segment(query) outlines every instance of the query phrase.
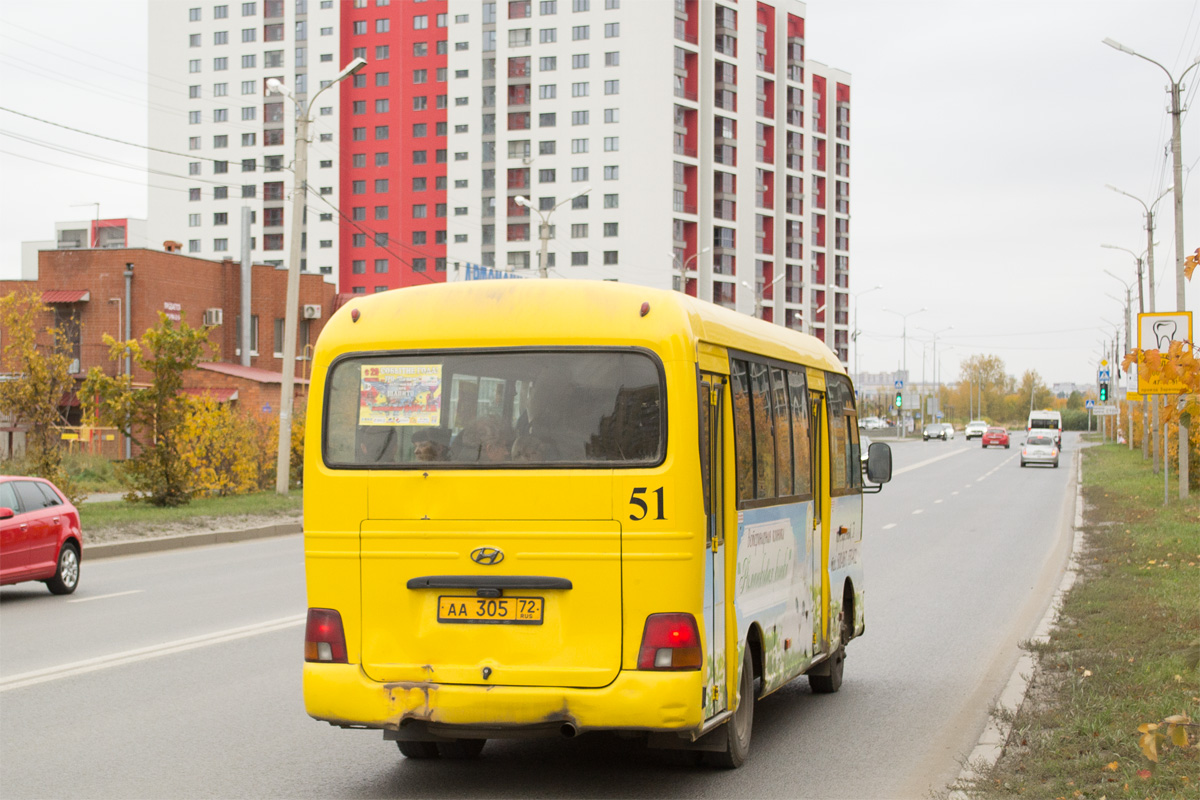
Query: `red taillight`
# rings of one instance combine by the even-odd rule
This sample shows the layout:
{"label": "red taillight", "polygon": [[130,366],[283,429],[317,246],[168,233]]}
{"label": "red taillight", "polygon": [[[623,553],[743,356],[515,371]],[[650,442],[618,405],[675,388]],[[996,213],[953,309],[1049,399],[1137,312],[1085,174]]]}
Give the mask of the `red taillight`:
{"label": "red taillight", "polygon": [[661,613],[648,616],[645,627],[638,659],[638,670],[699,670],[703,661],[699,633],[694,616],[686,613]]}
{"label": "red taillight", "polygon": [[333,609],[309,608],[307,619],[305,639],[305,660],[311,662],[347,663],[347,655],[344,631],[339,612]]}

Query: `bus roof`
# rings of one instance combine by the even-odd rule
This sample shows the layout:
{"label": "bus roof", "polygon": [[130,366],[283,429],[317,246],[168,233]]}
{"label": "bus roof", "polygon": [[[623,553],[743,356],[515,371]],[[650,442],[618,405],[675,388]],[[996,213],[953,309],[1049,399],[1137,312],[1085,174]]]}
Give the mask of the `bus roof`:
{"label": "bus roof", "polygon": [[665,358],[694,359],[696,342],[702,341],[845,374],[845,369],[832,351],[816,338],[672,291],[606,281],[515,279],[459,282],[412,287],[370,295],[354,296],[335,313],[321,333],[315,358],[326,363],[345,352],[539,345],[562,346],[615,345],[651,347]]}

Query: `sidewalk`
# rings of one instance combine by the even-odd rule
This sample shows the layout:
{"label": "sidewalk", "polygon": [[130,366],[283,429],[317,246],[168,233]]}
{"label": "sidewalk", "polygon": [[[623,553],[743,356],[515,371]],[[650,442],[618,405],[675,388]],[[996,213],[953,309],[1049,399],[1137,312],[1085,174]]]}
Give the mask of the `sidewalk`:
{"label": "sidewalk", "polygon": [[85,545],[82,560],[87,561],[136,554],[156,552],[224,543],[228,543],[295,534],[303,531],[302,521],[278,523],[246,529],[185,534],[147,539],[141,539]]}

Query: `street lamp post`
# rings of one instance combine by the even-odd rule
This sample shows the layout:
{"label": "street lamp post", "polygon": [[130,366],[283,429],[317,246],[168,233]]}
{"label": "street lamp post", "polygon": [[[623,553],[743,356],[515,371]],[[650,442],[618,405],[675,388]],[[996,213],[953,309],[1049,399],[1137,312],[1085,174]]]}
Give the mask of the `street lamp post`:
{"label": "street lamp post", "polygon": [[710,252],[712,247],[705,247],[683,260],[679,259],[677,254],[673,251],[670,253],[672,260],[680,264],[680,269],[678,290],[682,293],[686,294],[686,283],[687,279],[688,265],[702,254]]}
{"label": "street lamp post", "polygon": [[[907,343],[906,334],[908,317],[925,311],[927,307],[923,307],[914,311],[903,313],[891,309],[885,308],[883,310],[897,315],[902,317],[903,322],[902,337],[902,368],[904,375],[904,379],[908,381],[907,362]],[[905,433],[905,426],[901,417],[901,436],[904,437]]]}
{"label": "street lamp post", "polygon": [[937,398],[940,411],[940,392],[941,388],[940,383],[940,374],[938,366],[937,347],[937,338],[940,334],[953,329],[953,326],[948,326],[936,331],[924,328],[920,329],[932,334],[933,338],[932,342],[933,348],[933,365]]}
{"label": "street lamp post", "polygon": [[859,353],[857,343],[858,336],[861,332],[857,324],[858,298],[863,295],[882,288],[882,285],[877,285],[865,290],[851,295],[854,300],[854,318],[853,331],[851,338],[855,348],[854,371],[854,380],[856,386],[859,378]]}
{"label": "street lamp post", "polygon": [[355,58],[329,83],[319,89],[306,104],[276,79],[268,80],[268,87],[272,92],[290,97],[297,106],[292,221],[285,309],[284,340],[282,348],[282,372],[277,463],[276,492],[284,496],[288,493],[290,472],[291,426],[294,398],[294,377],[298,314],[301,251],[303,216],[307,191],[307,162],[308,130],[312,120],[309,112],[323,91],[361,70],[367,63],[363,58]]}
{"label": "street lamp post", "polygon": [[[1175,237],[1176,311],[1186,311],[1186,290],[1183,221],[1183,196],[1181,126],[1182,109],[1180,100],[1181,84],[1187,73],[1200,64],[1200,56],[1185,68],[1177,79],[1161,64],[1107,37],[1103,43],[1120,51],[1147,61],[1159,67],[1167,76],[1170,83],[1172,130],[1171,144],[1173,167],[1174,230]],[[1184,415],[1178,424],[1179,474],[1179,498],[1186,499],[1189,495],[1189,426]]]}
{"label": "street lamp post", "polygon": [[[1168,187],[1162,194],[1148,205],[1138,197],[1111,185],[1105,184],[1110,190],[1134,199],[1142,205],[1146,221],[1147,241],[1147,247],[1144,255],[1147,267],[1149,306],[1151,312],[1155,311],[1154,255],[1153,251],[1154,245],[1155,212],[1158,204],[1168,193],[1172,191],[1172,187]],[[1145,304],[1143,300],[1141,284],[1142,277],[1142,257],[1138,256],[1129,250],[1111,245],[1102,245],[1102,247],[1125,250],[1135,256],[1138,260],[1139,303],[1140,313],[1145,313]]]}
{"label": "street lamp post", "polygon": [[565,199],[544,212],[533,205],[529,198],[522,196],[515,197],[514,202],[537,213],[540,219],[539,236],[541,243],[539,254],[539,277],[543,279],[548,278],[548,244],[550,237],[550,229],[549,220],[555,210],[567,203],[587,193],[591,188],[590,184]]}
{"label": "street lamp post", "polygon": [[[772,288],[776,284],[785,278],[787,274],[785,269],[779,276],[774,278],[771,282],[760,287],[757,285],[753,288],[755,299],[755,303],[753,316],[757,318],[761,317],[762,304],[766,290]],[[751,286],[745,281],[740,281],[741,285],[750,290]]]}
{"label": "street lamp post", "polygon": [[[1125,338],[1126,352],[1132,350],[1131,328],[1132,306],[1131,307],[1132,282],[1128,283],[1115,274],[1105,268],[1103,271],[1110,276],[1115,278],[1126,287],[1125,314],[1126,334]],[[1149,403],[1146,395],[1142,395],[1142,446],[1143,460],[1147,460],[1150,455]],[[1130,411],[1130,446],[1132,449],[1132,403],[1129,403]],[[1141,286],[1139,280],[1139,305],[1141,302]],[[1132,382],[1127,380],[1127,388],[1133,386]]]}

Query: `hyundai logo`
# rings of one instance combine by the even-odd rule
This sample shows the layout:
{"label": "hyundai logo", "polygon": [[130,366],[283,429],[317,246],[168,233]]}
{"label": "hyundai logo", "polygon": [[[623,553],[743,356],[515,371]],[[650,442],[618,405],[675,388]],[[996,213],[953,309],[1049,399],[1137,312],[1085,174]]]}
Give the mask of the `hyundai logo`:
{"label": "hyundai logo", "polygon": [[504,560],[504,554],[500,549],[493,547],[480,547],[473,550],[470,555],[471,558],[474,562],[482,565],[491,566],[498,564]]}

